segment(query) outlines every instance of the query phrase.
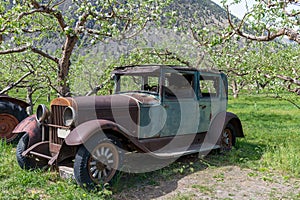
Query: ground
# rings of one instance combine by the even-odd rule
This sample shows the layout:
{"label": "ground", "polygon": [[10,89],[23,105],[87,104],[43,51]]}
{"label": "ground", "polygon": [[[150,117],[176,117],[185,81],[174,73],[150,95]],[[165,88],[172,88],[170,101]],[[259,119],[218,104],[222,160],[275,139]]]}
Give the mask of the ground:
{"label": "ground", "polygon": [[[236,166],[222,166],[220,167],[209,167],[184,176],[180,175],[176,175],[166,181],[158,177],[155,178],[160,180],[151,185],[135,186],[127,189],[123,189],[121,192],[114,195],[114,199],[130,199],[135,200],[139,199],[144,200],[157,199],[161,200],[186,199],[235,199],[239,200],[260,199],[300,199],[300,179],[290,178],[279,173],[269,171],[259,171],[247,168],[243,168]],[[126,184],[126,181],[122,180],[122,184]]]}

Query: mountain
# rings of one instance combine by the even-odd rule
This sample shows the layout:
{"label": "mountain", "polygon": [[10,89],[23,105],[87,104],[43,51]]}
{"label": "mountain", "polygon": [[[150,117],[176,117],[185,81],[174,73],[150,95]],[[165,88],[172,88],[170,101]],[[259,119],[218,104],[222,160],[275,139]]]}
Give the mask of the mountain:
{"label": "mountain", "polygon": [[[210,29],[214,28],[218,30],[224,29],[228,25],[227,14],[225,10],[217,4],[209,0],[175,0],[170,6],[165,9],[165,12],[175,12],[178,19],[169,24],[168,19],[164,18],[160,27],[155,26],[153,23],[146,27],[142,34],[130,41],[114,42],[112,41],[107,44],[99,44],[89,49],[96,54],[101,52],[110,56],[119,56],[122,52],[122,54],[130,52],[134,48],[165,48],[172,49],[181,48],[183,54],[189,49],[190,58],[194,56],[195,51],[190,48],[194,42],[187,30],[181,31],[175,31],[176,27],[186,26],[190,23],[201,29],[209,28]],[[235,16],[230,16],[234,19],[238,19]],[[89,41],[89,39],[84,38],[84,40]]]}

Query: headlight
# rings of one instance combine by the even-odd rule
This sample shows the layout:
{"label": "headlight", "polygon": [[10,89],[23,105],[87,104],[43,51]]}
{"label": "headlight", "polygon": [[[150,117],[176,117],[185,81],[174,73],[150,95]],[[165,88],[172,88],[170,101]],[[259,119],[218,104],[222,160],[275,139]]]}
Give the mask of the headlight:
{"label": "headlight", "polygon": [[50,112],[48,108],[43,104],[40,104],[37,108],[36,114],[36,118],[39,123],[41,123],[45,121],[50,116]]}
{"label": "headlight", "polygon": [[73,107],[68,107],[66,108],[65,109],[63,115],[63,121],[65,126],[70,126],[74,125],[74,124],[76,117],[76,113]]}

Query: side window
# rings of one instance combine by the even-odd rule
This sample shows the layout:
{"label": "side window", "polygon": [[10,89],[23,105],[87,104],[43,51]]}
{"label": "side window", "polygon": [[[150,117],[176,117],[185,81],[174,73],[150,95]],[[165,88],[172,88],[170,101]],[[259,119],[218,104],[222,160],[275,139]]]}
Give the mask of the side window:
{"label": "side window", "polygon": [[123,91],[136,91],[140,90],[142,83],[141,85],[142,81],[142,80],[140,76],[125,76],[124,74],[120,80],[120,90]]}
{"label": "side window", "polygon": [[215,76],[201,76],[200,79],[200,95],[205,98],[206,97],[210,98],[208,97],[214,98],[219,97],[220,93],[219,91],[220,91],[219,85],[220,78]]}
{"label": "side window", "polygon": [[193,98],[195,97],[194,86],[194,73],[167,73],[165,74],[164,93],[165,97],[170,99],[187,98]]}

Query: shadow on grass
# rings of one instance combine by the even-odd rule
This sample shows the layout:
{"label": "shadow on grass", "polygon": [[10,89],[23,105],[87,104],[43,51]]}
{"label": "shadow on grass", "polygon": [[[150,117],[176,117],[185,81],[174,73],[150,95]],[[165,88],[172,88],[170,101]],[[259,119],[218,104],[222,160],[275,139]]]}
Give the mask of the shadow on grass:
{"label": "shadow on grass", "polygon": [[178,182],[186,176],[204,170],[209,167],[235,166],[246,167],[254,163],[260,159],[264,152],[265,147],[259,144],[249,142],[242,139],[232,151],[224,153],[220,153],[219,151],[213,151],[208,155],[203,158],[197,154],[190,155],[181,157],[168,166],[158,170],[146,173],[135,174],[123,173],[112,185],[114,195],[113,199],[142,199],[146,200],[160,197],[172,192],[178,187]]}

